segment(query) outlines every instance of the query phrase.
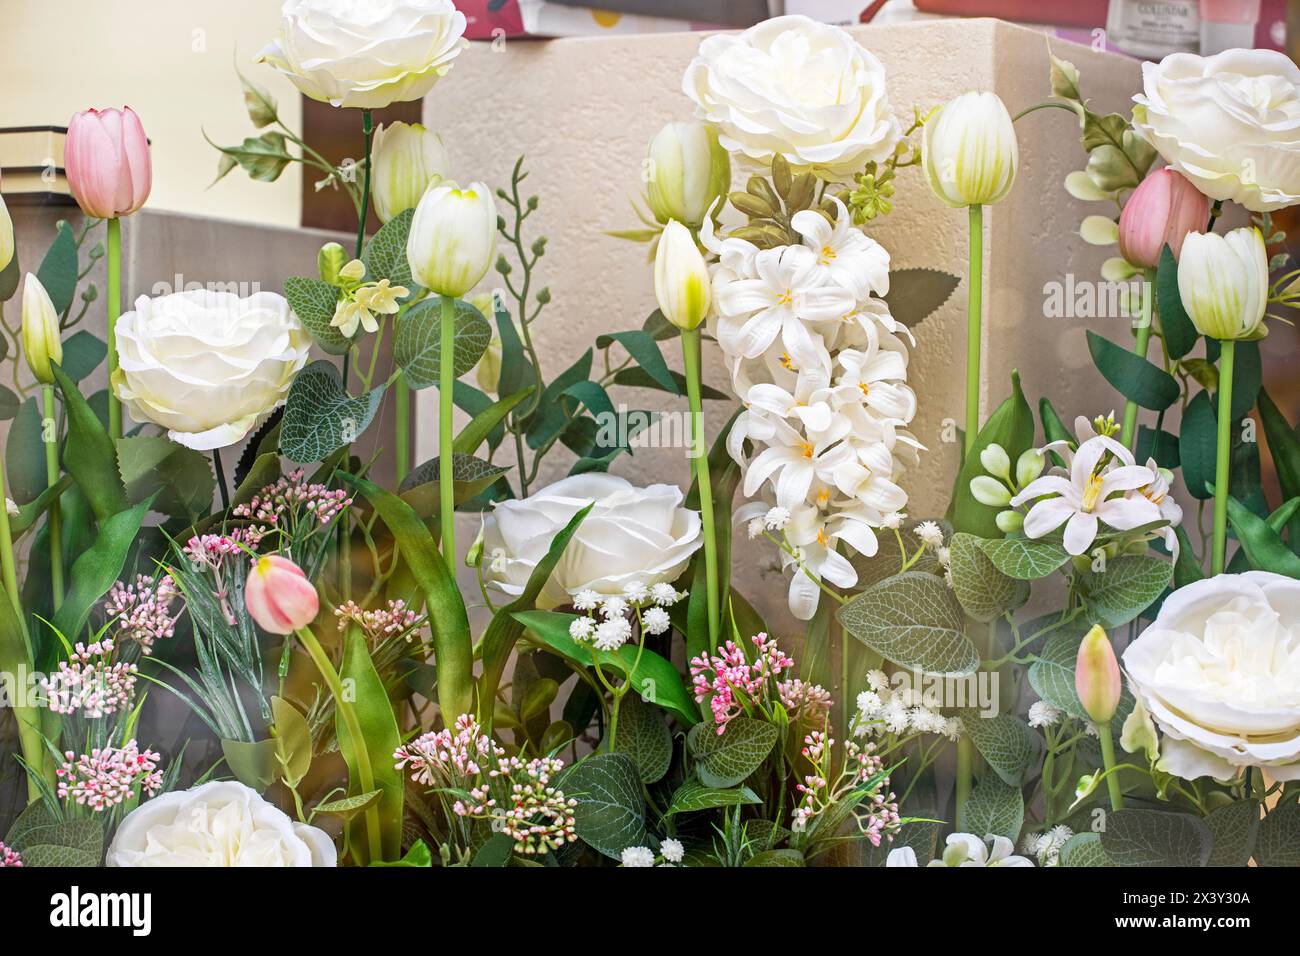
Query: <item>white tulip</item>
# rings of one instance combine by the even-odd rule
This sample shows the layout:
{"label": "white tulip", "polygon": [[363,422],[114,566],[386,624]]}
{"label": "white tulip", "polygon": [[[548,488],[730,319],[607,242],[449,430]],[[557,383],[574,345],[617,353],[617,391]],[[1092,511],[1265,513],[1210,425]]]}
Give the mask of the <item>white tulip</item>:
{"label": "white tulip", "polygon": [[1268,259],[1262,234],[1255,227],[1233,229],[1225,235],[1214,233],[1192,233],[1184,241],[1178,271],[1178,287],[1183,306],[1199,333],[1221,341],[1263,338],[1267,331],[1263,323],[1267,304],[1269,282]]}
{"label": "white tulip", "polygon": [[436,185],[449,176],[450,160],[440,137],[420,124],[394,122],[376,130],[373,141],[371,192],[373,207],[380,221],[386,223],[404,210],[413,209],[430,186]]}
{"label": "white tulip", "polygon": [[696,230],[700,227],[713,204],[727,193],[731,180],[730,157],[720,143],[716,129],[702,122],[674,122],[664,126],[651,142],[648,153],[647,197],[652,212],[660,223],[677,220]]}
{"label": "white tulip", "polygon": [[214,781],[186,791],[173,791],[146,801],[124,817],[105,856],[106,867],[335,867],[338,854],[331,838],[319,828],[294,821],[252,789],[235,781]]}
{"label": "white tulip", "polygon": [[22,322],[21,329],[22,345],[27,364],[38,381],[43,384],[54,384],[54,379],[51,364],[62,364],[63,358],[59,319],[48,293],[37,277],[29,273],[25,278],[22,303]]}
{"label": "white tulip", "polygon": [[970,91],[944,105],[924,123],[923,165],[932,189],[941,200],[954,207],[994,204],[1005,197],[1012,187],[1018,168],[1018,145],[1011,117],[1001,99],[995,93]]}
{"label": "white tulip", "polygon": [[243,439],[261,420],[285,400],[294,376],[306,364],[312,341],[282,295],[263,291],[244,299],[232,293],[196,290],[155,297],[140,296],[133,311],[122,314],[115,326],[120,362],[110,386],[137,422],[150,422],[167,429],[168,437],[181,445],[203,451],[229,446]]}
{"label": "white tulip", "polygon": [[413,276],[426,288],[439,295],[461,297],[476,285],[488,271],[495,253],[497,232],[497,213],[491,192],[483,182],[477,182],[463,189],[451,184],[439,185],[426,192],[417,205],[407,241],[407,254]]}
{"label": "white tulip", "polygon": [[4,270],[14,258],[15,250],[15,238],[12,219],[2,196],[0,196],[0,271]]}
{"label": "white tulip", "polygon": [[655,260],[655,292],[660,309],[667,320],[680,329],[689,330],[697,328],[703,320],[709,309],[711,298],[709,270],[689,228],[672,219],[665,228],[658,244]]}
{"label": "white tulip", "polygon": [[282,72],[305,96],[337,106],[379,110],[396,102],[419,100],[429,91],[467,45],[463,37],[467,21],[450,0],[377,0],[361,4],[352,0],[285,0],[279,34],[257,57]]}

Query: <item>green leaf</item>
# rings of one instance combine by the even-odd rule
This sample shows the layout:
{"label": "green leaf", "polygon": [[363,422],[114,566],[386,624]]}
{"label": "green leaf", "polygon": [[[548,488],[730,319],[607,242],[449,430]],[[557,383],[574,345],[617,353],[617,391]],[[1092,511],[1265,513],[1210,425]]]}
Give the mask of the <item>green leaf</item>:
{"label": "green leaf", "polygon": [[[1258,402],[1259,415],[1276,470],[1283,497],[1289,499],[1300,497],[1300,439],[1266,391],[1261,390]],[[1300,553],[1300,517],[1293,517],[1288,524],[1288,539],[1293,552]]]}
{"label": "green leaf", "polygon": [[104,836],[101,822],[97,819],[61,820],[43,802],[39,801],[29,805],[14,823],[5,838],[5,842],[22,855],[26,867],[99,867],[102,861]]}
{"label": "green leaf", "polygon": [[62,367],[72,381],[79,382],[91,374],[104,360],[107,350],[106,343],[88,331],[82,330],[75,333],[63,342],[63,354]]}
{"label": "green leaf", "polygon": [[1202,820],[1189,814],[1147,809],[1125,809],[1108,813],[1105,828],[1101,835],[1101,845],[1106,856],[1115,866],[1161,867],[1204,867],[1210,856],[1212,845],[1211,831]]}
{"label": "green leaf", "polygon": [[128,508],[128,500],[118,470],[114,445],[101,421],[73,383],[58,365],[53,370],[62,397],[68,421],[68,433],[63,456],[66,470],[76,481],[100,522]]}
{"label": "green leaf", "polygon": [[239,146],[216,147],[223,155],[217,178],[219,180],[237,165],[241,166],[254,181],[275,182],[293,157],[287,150],[287,141],[285,135],[277,132],[267,132],[259,136],[245,138]]}
{"label": "green leaf", "polygon": [[[402,316],[398,323],[394,346],[394,360],[413,390],[439,384],[441,353],[441,304],[439,299],[427,299],[414,306]],[[492,335],[491,326],[475,307],[463,300],[456,300],[454,316],[453,375],[458,378],[473,369],[489,345]]]}
{"label": "green leaf", "polygon": [[253,742],[228,739],[223,739],[220,744],[227,764],[238,781],[260,793],[265,792],[278,777],[278,768],[276,756],[277,746],[275,739],[265,739]]}
{"label": "green leaf", "polygon": [[945,304],[960,283],[960,277],[944,271],[927,268],[906,268],[889,271],[889,291],[883,298],[890,308],[890,313],[897,322],[914,329],[927,317]]}
{"label": "green leaf", "polygon": [[211,510],[215,479],[209,458],[201,452],[179,445],[162,436],[133,436],[115,440],[119,470],[130,501],[136,503],[150,497],[155,497],[154,508],[164,513],[181,516],[193,521]]}
{"label": "green leaf", "polygon": [[784,848],[763,851],[754,855],[743,865],[750,867],[770,868],[775,867],[804,867],[806,862],[802,852],[796,849]]}
{"label": "green leaf", "polygon": [[[1260,828],[1260,815],[1258,802],[1244,798],[1219,807],[1204,818],[1213,838],[1213,846],[1207,865],[1213,867],[1242,867],[1247,866],[1255,848]],[[1285,865],[1300,866],[1300,852],[1293,849],[1300,845],[1300,828],[1285,842],[1294,852],[1293,862]]]}
{"label": "green leaf", "polygon": [[1141,407],[1157,411],[1164,410],[1178,400],[1180,389],[1176,380],[1168,373],[1142,358],[1090,330],[1086,333],[1088,344],[1094,363],[1104,378],[1126,398],[1135,402]]}
{"label": "green leaf", "polygon": [[[980,622],[988,623],[1025,604],[1029,597],[1030,587],[1026,581],[1004,574],[980,548],[984,540],[962,532],[952,535],[949,543],[953,590],[958,601],[969,616]],[[997,538],[991,543],[1001,543]]]}
{"label": "green leaf", "polygon": [[1300,867],[1300,805],[1289,803],[1271,809],[1258,826],[1258,836],[1255,848],[1255,858],[1260,866],[1277,867]]}
{"label": "green leaf", "polygon": [[401,286],[413,291],[419,285],[412,277],[407,252],[407,243],[415,209],[408,209],[399,213],[382,226],[366,245],[361,258],[367,269],[367,278],[374,281],[388,279],[391,286]]}
{"label": "green leaf", "polygon": [[352,819],[372,805],[378,804],[384,795],[384,791],[379,788],[366,792],[318,804],[315,808],[316,812],[336,814],[346,819]]}
{"label": "green leaf", "polygon": [[673,738],[659,710],[642,703],[637,694],[630,694],[623,699],[620,709],[614,752],[626,755],[636,766],[643,783],[652,784],[663,778],[670,766],[673,753]]}
{"label": "green leaf", "polygon": [[1300,580],[1300,558],[1283,542],[1278,534],[1265,520],[1258,517],[1231,495],[1228,500],[1228,519],[1252,568],[1282,574]]}
{"label": "green leaf", "polygon": [[995,774],[986,774],[973,790],[965,807],[965,819],[963,825],[968,832],[984,836],[990,834],[1003,836],[1016,843],[1023,825],[1025,809],[1021,787],[1008,785]]}
{"label": "green leaf", "polygon": [[417,839],[415,842],[401,859],[396,861],[373,861],[369,863],[369,867],[409,867],[428,868],[432,867],[432,854],[427,844],[421,839]]}
{"label": "green leaf", "polygon": [[8,496],[21,505],[35,500],[47,487],[47,476],[43,435],[43,417],[37,398],[33,396],[22,402],[9,428],[5,451]]}
{"label": "green leaf", "polygon": [[309,724],[301,712],[284,698],[272,696],[271,704],[275,733],[275,750],[281,776],[289,787],[295,787],[306,775],[311,766],[313,753],[312,736]]}
{"label": "green leaf", "polygon": [[11,389],[5,386],[0,386],[0,420],[12,420],[18,413],[22,403],[18,395]]}
{"label": "green leaf", "polygon": [[1113,865],[1106,856],[1101,843],[1101,834],[1093,832],[1074,834],[1062,847],[1059,856],[1060,865],[1064,867],[1101,867]]}
{"label": "green leaf", "polygon": [[1037,770],[1039,757],[1043,748],[1042,738],[1019,717],[1011,714],[1001,714],[989,717],[970,707],[960,711],[963,728],[980,754],[998,776],[1008,785],[1017,787],[1027,782]]}
{"label": "green leaf", "polygon": [[560,433],[568,421],[565,403],[560,398],[565,389],[577,382],[588,379],[592,368],[593,354],[592,349],[588,349],[574,363],[546,386],[535,406],[536,410],[529,417],[526,435],[528,446],[533,449],[537,449]]}
{"label": "green leaf", "polygon": [[[669,373],[675,387],[667,388],[660,382],[639,366],[629,366],[616,372],[611,380],[613,384],[626,387],[644,388],[679,395],[686,395],[686,381],[683,374],[670,369]],[[702,383],[701,388],[701,398],[707,400],[726,400],[731,397],[723,392]]]}
{"label": "green leaf", "polygon": [[[452,470],[455,504],[458,505],[475,497],[494,483],[510,469],[465,454],[453,453]],[[414,468],[399,485],[399,493],[414,506],[422,518],[440,513],[439,487],[440,471],[440,457],[435,457]]]}
{"label": "green leaf", "polygon": [[1106,628],[1119,627],[1137,618],[1163,594],[1172,577],[1173,567],[1167,559],[1146,555],[1122,555],[1106,562],[1104,571],[1096,572],[1090,571],[1081,576],[1080,583],[1086,594],[1089,613]]}
{"label": "green leaf", "polygon": [[979,666],[979,653],[965,635],[962,608],[942,579],[924,572],[908,571],[874,584],[842,605],[836,614],[840,624],[857,639],[899,667],[918,669],[929,673],[969,674]]}
{"label": "green leaf", "polygon": [[1154,458],[1159,466],[1173,470],[1179,468],[1181,464],[1179,454],[1179,440],[1177,435],[1165,430],[1159,430],[1140,425],[1138,429],[1138,435],[1134,450],[1135,460],[1145,463],[1150,458]]}
{"label": "green leaf", "polygon": [[339,290],[333,285],[317,278],[292,276],[284,280],[284,295],[290,306],[317,345],[329,354],[344,355],[350,347],[352,341],[344,336],[338,328],[331,325],[338,300]]}
{"label": "green leaf", "polygon": [[1165,245],[1161,253],[1156,282],[1156,291],[1160,329],[1163,335],[1170,358],[1179,359],[1188,354],[1196,345],[1199,335],[1183,307],[1177,281],[1177,264],[1169,246]]}
{"label": "green leaf", "polygon": [[378,410],[384,389],[382,384],[361,396],[351,397],[344,389],[340,371],[328,361],[320,360],[310,364],[299,372],[291,386],[281,427],[281,450],[285,456],[298,463],[321,461],[339,448],[356,440],[368,427]]}
{"label": "green leaf", "polygon": [[981,539],[977,541],[979,547],[990,560],[997,570],[1010,577],[1025,581],[1041,579],[1053,573],[1066,563],[1070,556],[1063,546],[1053,542],[1020,538]]}
{"label": "green leaf", "polygon": [[[1237,422],[1248,414],[1255,405],[1262,385],[1262,362],[1258,341],[1238,341],[1234,351],[1233,386],[1231,408],[1232,421]],[[1216,409],[1218,404],[1217,392],[1213,399]]]}
{"label": "green leaf", "polygon": [[1207,486],[1212,484],[1215,476],[1217,439],[1216,428],[1216,414],[1208,393],[1202,390],[1194,396],[1184,412],[1180,428],[1179,451],[1184,483],[1189,494],[1198,499],[1205,500],[1213,497]]}
{"label": "green leaf", "polygon": [[742,783],[766,761],[778,739],[779,733],[775,726],[762,720],[741,716],[728,721],[723,734],[718,734],[712,724],[707,722],[697,724],[687,736],[687,746],[696,761],[696,770],[701,782],[708,787],[727,788]]}
{"label": "green leaf", "polygon": [[1001,445],[1013,462],[1033,444],[1036,428],[1033,413],[1022,392],[1018,373],[1013,372],[1011,378],[1012,394],[994,411],[977,436],[971,453],[966,457],[958,478],[952,501],[951,516],[954,530],[968,532],[982,538],[992,539],[1004,536],[994,523],[998,509],[979,503],[970,491],[970,480],[983,473],[980,455],[987,446],[994,443]]}
{"label": "green leaf", "polygon": [[762,799],[748,787],[725,788],[709,787],[694,778],[690,778],[680,785],[674,793],[664,815],[666,819],[674,814],[697,812],[725,807],[762,804]]}
{"label": "green leaf", "polygon": [[632,330],[601,335],[597,338],[596,348],[603,349],[616,342],[624,348],[638,365],[643,370],[666,391],[678,394],[676,381],[671,374],[656,341],[651,333],[641,330]]}
{"label": "green leaf", "polygon": [[566,795],[579,801],[574,811],[577,834],[585,843],[608,857],[619,859],[624,848],[644,845],[646,835],[641,780],[632,761],[622,753],[591,755],[576,765],[563,779],[561,785]]}
{"label": "green leaf", "polygon": [[[359,742],[354,740],[336,708],[336,734],[340,751],[348,765],[350,788],[357,789],[359,785],[357,753],[362,746],[368,752],[375,787],[382,791],[378,811],[382,841],[382,852],[385,860],[400,857],[403,813],[403,776],[395,767],[392,756],[402,739],[386,689],[371,660],[364,638],[358,629],[352,627],[345,638],[343,660],[338,673],[346,689],[350,683],[354,694],[353,704],[362,738]],[[364,823],[355,820],[349,840],[353,852],[362,855],[368,852],[368,844],[362,836]]]}
{"label": "green leaf", "polygon": [[497,868],[507,866],[513,854],[514,841],[507,833],[494,833],[477,850],[471,862],[471,867],[482,868]]}
{"label": "green leaf", "polygon": [[470,455],[474,454],[495,428],[522,402],[531,395],[534,389],[531,385],[495,402],[485,410],[474,415],[472,420],[453,440],[453,452]]}
{"label": "green leaf", "polygon": [[73,301],[78,281],[78,254],[76,242],[71,226],[62,220],[58,225],[56,236],[46,253],[37,272],[37,278],[46,290],[57,314],[61,316],[68,311]]}

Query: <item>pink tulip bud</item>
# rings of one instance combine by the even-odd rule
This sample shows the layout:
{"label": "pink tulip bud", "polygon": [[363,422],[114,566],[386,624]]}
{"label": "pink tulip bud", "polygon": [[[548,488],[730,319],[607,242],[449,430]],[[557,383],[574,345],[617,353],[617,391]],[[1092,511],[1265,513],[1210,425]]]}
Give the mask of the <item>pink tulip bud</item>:
{"label": "pink tulip bud", "polygon": [[86,215],[101,219],[118,218],[132,214],[143,206],[150,193],[152,173],[148,141],[138,116],[128,107],[121,109],[89,110],[75,114],[70,122],[65,144],[64,165],[71,192]]}
{"label": "pink tulip bud", "polygon": [[254,564],[248,576],[245,589],[245,602],[250,615],[263,630],[273,634],[289,634],[310,624],[315,618],[319,609],[319,600],[314,586],[299,567],[288,559],[275,555],[260,557]]}
{"label": "pink tulip bud", "polygon": [[1122,689],[1120,669],[1109,638],[1099,625],[1095,625],[1082,640],[1077,655],[1075,674],[1076,691],[1085,711],[1094,722],[1105,723],[1112,718],[1118,706]]}
{"label": "pink tulip bud", "polygon": [[1184,239],[1190,233],[1205,229],[1209,214],[1209,199],[1201,193],[1181,174],[1166,166],[1148,175],[1132,194],[1124,206],[1119,223],[1119,244],[1122,257],[1132,265],[1145,268],[1157,268],[1164,245],[1168,244],[1175,258],[1179,256]]}

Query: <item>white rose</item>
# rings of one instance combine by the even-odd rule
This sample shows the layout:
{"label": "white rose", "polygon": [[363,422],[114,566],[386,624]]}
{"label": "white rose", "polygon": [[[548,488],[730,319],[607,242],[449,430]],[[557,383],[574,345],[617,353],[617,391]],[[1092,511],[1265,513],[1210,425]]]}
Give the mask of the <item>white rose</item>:
{"label": "white rose", "polygon": [[555,537],[581,508],[596,502],[570,542],[539,599],[539,604],[554,606],[568,602],[571,596],[586,588],[608,596],[621,594],[626,584],[639,583],[647,587],[677,579],[702,543],[702,527],[698,512],[682,507],[683,493],[675,485],[657,484],[642,488],[609,474],[589,473],[565,478],[524,499],[499,502],[485,519],[483,537],[483,559],[488,585],[511,599],[522,592],[534,568],[546,555]]}
{"label": "white rose", "polygon": [[1300,202],[1300,69],[1283,53],[1261,49],[1234,49],[1206,58],[1184,53],[1171,54],[1159,63],[1143,63],[1144,92],[1135,96],[1134,127],[1172,167],[1186,176],[1201,192],[1215,200],[1232,200],[1255,212],[1272,211]]}
{"label": "white rose", "polygon": [[107,852],[105,863],[110,867],[334,867],[338,853],[331,838],[319,828],[295,822],[249,787],[234,781],[217,781],[186,791],[169,792],[146,802],[124,817]]}
{"label": "white rose", "polygon": [[1183,779],[1234,777],[1241,767],[1264,766],[1274,780],[1300,780],[1300,581],[1272,573],[1223,574],[1179,588],[1166,599],[1155,621],[1124,652],[1123,661],[1131,686],[1165,736],[1162,767]]}
{"label": "white rose", "polygon": [[862,170],[867,162],[888,159],[901,134],[887,99],[884,68],[878,59],[841,28],[794,15],[767,20],[738,35],[716,34],[703,40],[683,79],[683,89],[697,104],[699,115],[719,128],[721,145],[765,166],[778,152],[794,167],[809,167],[829,179],[841,181]]}
{"label": "white rose", "polygon": [[263,291],[244,299],[232,293],[198,290],[150,298],[142,295],[136,302],[136,310],[122,314],[115,326],[120,365],[111,384],[136,422],[151,422],[166,429],[171,440],[199,451],[221,448],[242,440],[262,418],[284,401],[293,378],[307,361],[311,340],[282,295]]}
{"label": "white rose", "polygon": [[393,103],[420,99],[449,70],[455,57],[465,48],[466,18],[447,0],[286,0],[282,9],[283,21],[279,35],[257,57],[284,73],[306,96],[338,106],[377,110]]}

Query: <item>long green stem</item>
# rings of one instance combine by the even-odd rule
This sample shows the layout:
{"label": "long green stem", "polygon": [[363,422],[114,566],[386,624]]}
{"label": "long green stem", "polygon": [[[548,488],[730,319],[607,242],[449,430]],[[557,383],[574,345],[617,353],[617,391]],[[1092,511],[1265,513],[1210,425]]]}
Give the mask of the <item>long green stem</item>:
{"label": "long green stem", "polygon": [[[1154,294],[1155,270],[1148,268],[1145,272],[1145,284],[1143,292],[1141,320],[1137,332],[1133,353],[1139,357],[1145,359],[1152,328],[1152,318]],[[1138,407],[1134,400],[1127,399],[1125,405],[1120,440],[1124,446],[1133,449],[1134,445]]]}
{"label": "long green stem", "polygon": [[113,379],[118,368],[118,355],[115,329],[121,310],[121,226],[119,218],[107,219],[107,328],[106,332],[107,352],[107,368],[109,376],[109,397],[108,401],[109,433],[113,440],[122,437],[123,432],[121,407],[116,397]]}
{"label": "long green stem", "polygon": [[[373,769],[363,733],[351,701],[347,697],[341,680],[330,659],[311,630],[304,627],[295,632],[310,656],[334,698],[336,712],[344,724],[351,739],[357,766],[358,779],[355,784],[359,793],[368,793],[375,789]],[[381,860],[383,851],[378,807],[374,803],[364,811],[371,860]]]}
{"label": "long green stem", "polygon": [[1118,811],[1123,809],[1123,799],[1118,776],[1115,770],[1116,764],[1115,753],[1110,721],[1105,721],[1097,724],[1110,802],[1113,810]]}
{"label": "long green stem", "polygon": [[[50,562],[50,576],[54,610],[58,609],[64,598],[64,575],[62,545],[62,517],[60,501],[56,498],[51,504],[48,513],[48,534]],[[42,388],[45,424],[43,428],[48,429],[45,447],[47,486],[53,486],[59,481],[60,473],[58,434],[54,389],[52,385],[44,384]]]}
{"label": "long green stem", "polygon": [[710,650],[716,650],[719,645],[720,621],[717,544],[714,520],[711,479],[704,430],[701,391],[701,336],[700,329],[682,330],[681,335],[691,431],[691,460],[697,487],[703,528],[706,581],[706,599]]}
{"label": "long green stem", "polygon": [[440,512],[442,535],[442,552],[449,571],[454,579],[456,572],[455,530],[454,525],[453,446],[452,425],[454,377],[454,298],[441,295],[441,321],[439,399],[439,472]]}
{"label": "long green stem", "polygon": [[1233,381],[1235,341],[1225,339],[1221,344],[1221,357],[1219,373],[1218,408],[1215,484],[1215,504],[1213,530],[1211,566],[1212,574],[1222,573],[1225,567],[1226,549],[1227,505],[1229,494],[1229,477],[1232,421],[1231,413]]}
{"label": "long green stem", "polygon": [[394,388],[395,402],[395,458],[396,480],[399,485],[406,477],[410,470],[409,451],[409,424],[410,390],[406,380],[404,376],[398,378]]}
{"label": "long green stem", "polygon": [[983,228],[982,205],[971,205],[969,209],[969,255],[967,323],[966,392],[964,454],[969,454],[974,446],[979,429],[979,406],[981,379],[981,355]]}
{"label": "long green stem", "polygon": [[365,230],[369,210],[371,186],[371,159],[373,136],[373,123],[371,110],[367,109],[363,111],[364,152],[363,185],[357,231],[355,254],[356,258],[360,258],[364,247]]}

